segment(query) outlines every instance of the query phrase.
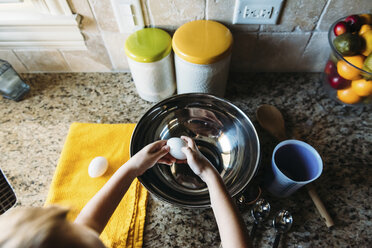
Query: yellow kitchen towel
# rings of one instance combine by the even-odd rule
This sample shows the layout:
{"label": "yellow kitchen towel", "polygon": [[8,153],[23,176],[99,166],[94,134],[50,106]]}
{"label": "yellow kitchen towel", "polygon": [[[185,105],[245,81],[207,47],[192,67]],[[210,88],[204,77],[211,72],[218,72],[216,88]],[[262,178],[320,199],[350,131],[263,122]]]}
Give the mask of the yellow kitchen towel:
{"label": "yellow kitchen towel", "polygon": [[[68,219],[73,221],[81,210],[85,205],[107,181],[119,167],[125,163],[130,157],[129,150],[130,140],[135,124],[102,124],[80,123],[73,123],[70,128],[61,156],[54,175],[45,205],[56,204],[70,208]],[[135,179],[115,211],[101,235],[101,239],[107,247],[142,247],[144,223],[145,223],[146,207],[148,196],[146,189]],[[103,176],[96,178],[91,178],[88,174],[88,167],[91,160],[98,156],[102,156],[108,159],[109,167]]]}

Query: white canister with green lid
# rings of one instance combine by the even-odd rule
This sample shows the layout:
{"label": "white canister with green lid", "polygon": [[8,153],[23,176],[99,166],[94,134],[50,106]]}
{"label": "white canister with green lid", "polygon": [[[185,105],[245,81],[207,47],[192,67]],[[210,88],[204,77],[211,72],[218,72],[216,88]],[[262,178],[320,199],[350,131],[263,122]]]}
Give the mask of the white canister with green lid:
{"label": "white canister with green lid", "polygon": [[130,70],[139,96],[146,101],[155,102],[162,100],[170,96],[175,92],[176,86],[173,65],[173,61],[171,55],[171,47],[172,41],[170,35],[163,30],[156,28],[146,28],[137,31],[128,37],[125,43],[125,52],[127,56]]}

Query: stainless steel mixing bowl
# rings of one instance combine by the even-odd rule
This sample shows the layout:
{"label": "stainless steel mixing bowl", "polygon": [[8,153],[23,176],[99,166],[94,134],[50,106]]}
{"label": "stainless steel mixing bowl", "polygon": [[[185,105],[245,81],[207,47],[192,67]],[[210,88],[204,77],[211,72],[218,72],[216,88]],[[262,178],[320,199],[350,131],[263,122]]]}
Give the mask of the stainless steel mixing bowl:
{"label": "stainless steel mixing bowl", "polygon": [[[200,151],[204,154],[220,173],[230,194],[234,196],[240,193],[252,179],[258,167],[260,151],[259,140],[255,129],[249,118],[238,108],[228,101],[208,94],[191,93],[173,96],[158,103],[146,112],[136,126],[132,135],[130,147],[131,157],[148,144],[158,140],[185,135],[193,138],[196,142]],[[140,182],[153,194],[164,201],[185,207],[210,207],[209,193],[205,184],[199,177],[194,174],[187,164],[175,164],[171,166],[158,164],[139,177]]]}

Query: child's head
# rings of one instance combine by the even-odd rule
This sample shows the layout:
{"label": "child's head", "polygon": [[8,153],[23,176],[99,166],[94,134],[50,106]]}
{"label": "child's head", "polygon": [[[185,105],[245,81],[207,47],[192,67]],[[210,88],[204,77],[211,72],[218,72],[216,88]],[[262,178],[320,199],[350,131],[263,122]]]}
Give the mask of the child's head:
{"label": "child's head", "polygon": [[56,248],[62,247],[81,248],[105,247],[101,241],[100,241],[97,233],[86,227],[72,223],[66,220],[67,210],[57,207],[50,207],[46,208],[19,208],[13,209],[0,216],[0,247],[15,248],[21,247],[24,248],[47,248],[51,247]]}

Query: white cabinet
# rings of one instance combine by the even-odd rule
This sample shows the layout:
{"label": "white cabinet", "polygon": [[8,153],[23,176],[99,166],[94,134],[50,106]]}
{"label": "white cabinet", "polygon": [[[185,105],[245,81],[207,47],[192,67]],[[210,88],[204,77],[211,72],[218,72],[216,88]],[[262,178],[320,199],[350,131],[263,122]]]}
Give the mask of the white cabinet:
{"label": "white cabinet", "polygon": [[0,0],[0,49],[22,49],[26,48],[34,49],[51,48],[71,50],[86,50],[84,39],[79,28],[80,16],[72,13],[66,0]]}

